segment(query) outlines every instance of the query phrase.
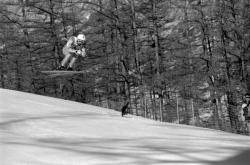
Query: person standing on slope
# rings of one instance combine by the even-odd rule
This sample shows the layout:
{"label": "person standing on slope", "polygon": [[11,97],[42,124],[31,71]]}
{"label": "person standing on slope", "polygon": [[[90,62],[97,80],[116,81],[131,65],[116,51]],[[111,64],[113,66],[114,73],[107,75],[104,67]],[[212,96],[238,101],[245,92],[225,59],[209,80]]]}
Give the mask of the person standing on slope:
{"label": "person standing on slope", "polygon": [[249,135],[250,127],[250,93],[248,93],[246,94],[245,95],[244,101],[242,105],[242,109],[240,113],[241,118],[241,122],[242,120],[244,124],[245,122],[247,129]]}
{"label": "person standing on slope", "polygon": [[122,117],[127,114],[128,114],[128,107],[130,102],[128,100],[125,105],[121,108],[121,113]]}
{"label": "person standing on slope", "polygon": [[75,36],[70,37],[66,44],[63,48],[63,50],[62,50],[65,57],[64,58],[61,63],[61,65],[56,69],[61,70],[66,70],[71,71],[73,70],[73,66],[79,56],[85,57],[86,55],[85,47],[86,43],[86,38],[84,34],[78,34],[76,38]]}

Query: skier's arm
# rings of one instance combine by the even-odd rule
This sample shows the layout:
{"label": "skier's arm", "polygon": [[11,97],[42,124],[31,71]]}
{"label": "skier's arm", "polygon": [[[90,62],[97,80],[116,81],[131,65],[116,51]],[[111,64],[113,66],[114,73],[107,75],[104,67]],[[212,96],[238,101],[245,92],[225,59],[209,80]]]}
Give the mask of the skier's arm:
{"label": "skier's arm", "polygon": [[64,47],[63,46],[63,51],[70,53],[75,53],[78,51],[76,50],[71,48],[71,46],[73,42],[72,38],[71,40],[70,38]]}

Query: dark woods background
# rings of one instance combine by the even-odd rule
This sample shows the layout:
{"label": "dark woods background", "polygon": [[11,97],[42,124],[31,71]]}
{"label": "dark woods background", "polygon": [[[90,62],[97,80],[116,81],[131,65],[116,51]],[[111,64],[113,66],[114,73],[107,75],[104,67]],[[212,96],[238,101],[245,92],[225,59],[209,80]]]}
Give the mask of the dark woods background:
{"label": "dark woods background", "polygon": [[[242,127],[238,118],[238,114],[242,101],[242,96],[250,90],[249,78],[250,68],[250,0],[1,0],[0,5],[0,71],[1,87],[72,100],[119,110],[129,99],[130,103],[129,110],[131,114],[162,121],[200,126],[235,132]],[[79,58],[75,66],[77,70],[85,70],[86,73],[51,78],[40,71],[55,69],[62,59],[62,48],[70,36],[78,34],[80,32],[86,33],[87,41],[88,57],[84,59]]]}

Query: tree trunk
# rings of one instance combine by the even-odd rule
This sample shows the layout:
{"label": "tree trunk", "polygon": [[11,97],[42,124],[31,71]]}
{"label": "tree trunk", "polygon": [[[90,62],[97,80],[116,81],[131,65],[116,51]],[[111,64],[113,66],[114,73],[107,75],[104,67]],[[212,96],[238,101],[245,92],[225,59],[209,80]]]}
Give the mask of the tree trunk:
{"label": "tree trunk", "polygon": [[158,33],[157,20],[156,5],[156,0],[151,0],[152,2],[152,10],[153,26],[153,31],[154,29],[153,35],[155,50],[154,49],[155,57],[155,64],[157,79],[157,81],[159,81],[160,75],[160,66],[159,51],[159,44]]}
{"label": "tree trunk", "polygon": [[136,20],[135,5],[134,0],[130,0],[131,14],[132,15],[131,19],[132,23],[133,37],[133,46],[134,52],[135,62],[136,70],[140,72],[141,71],[139,65],[140,65],[139,62],[140,61],[139,57],[138,46],[137,31]]}

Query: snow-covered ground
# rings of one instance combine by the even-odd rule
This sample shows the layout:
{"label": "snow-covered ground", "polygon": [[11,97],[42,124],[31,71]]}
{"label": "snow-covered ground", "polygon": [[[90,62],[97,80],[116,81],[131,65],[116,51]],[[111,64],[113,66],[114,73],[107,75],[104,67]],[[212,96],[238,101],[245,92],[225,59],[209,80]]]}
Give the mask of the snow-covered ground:
{"label": "snow-covered ground", "polygon": [[122,118],[119,112],[111,110],[64,100],[8,90],[0,89],[0,165],[170,165],[174,164],[179,165],[250,165],[250,137],[228,133],[220,131],[166,123],[162,123],[142,118],[129,115],[126,117]]}

